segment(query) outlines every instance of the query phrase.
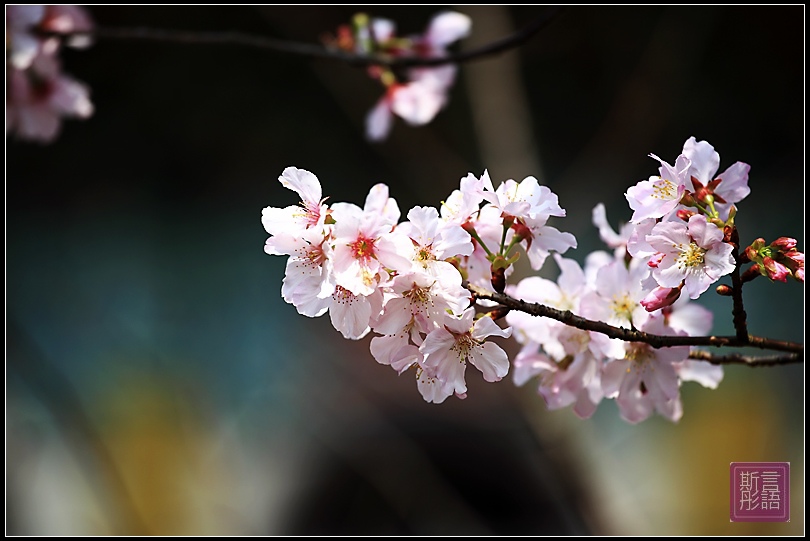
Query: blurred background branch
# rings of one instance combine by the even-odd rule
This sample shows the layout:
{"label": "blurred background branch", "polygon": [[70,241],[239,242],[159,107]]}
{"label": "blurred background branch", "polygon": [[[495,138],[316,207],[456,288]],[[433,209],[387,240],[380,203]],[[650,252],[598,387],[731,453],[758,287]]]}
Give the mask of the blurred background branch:
{"label": "blurred background branch", "polygon": [[91,32],[78,32],[70,34],[41,32],[44,38],[54,37],[69,40],[78,38],[108,40],[141,41],[195,45],[223,45],[256,48],[284,54],[337,60],[355,66],[370,66],[375,65],[396,68],[439,66],[452,63],[459,64],[486,58],[519,47],[547,25],[562,11],[562,7],[550,6],[542,15],[515,32],[478,47],[457,53],[450,53],[440,58],[393,57],[386,55],[366,54],[354,54],[334,48],[239,32],[219,31],[208,32],[141,27],[132,28],[99,26]]}

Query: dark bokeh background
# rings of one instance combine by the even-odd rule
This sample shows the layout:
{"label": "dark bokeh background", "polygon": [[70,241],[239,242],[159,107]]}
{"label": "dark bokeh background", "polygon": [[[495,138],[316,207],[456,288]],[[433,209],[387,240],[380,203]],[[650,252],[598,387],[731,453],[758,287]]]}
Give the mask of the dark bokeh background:
{"label": "dark bokeh background", "polygon": [[[468,172],[489,171],[495,182],[534,174],[558,195],[569,216],[554,225],[577,236],[580,248],[567,254],[581,262],[590,250],[602,248],[589,212],[603,201],[615,226],[631,214],[622,193],[658,170],[650,152],[672,163],[689,135],[711,142],[721,155],[721,171],[738,160],[751,164],[751,195],[738,206],[742,242],[793,235],[804,250],[804,5],[790,6],[570,7],[518,50],[462,65],[448,105],[429,126],[413,128],[398,120],[388,141],[372,145],[363,138],[363,119],[382,91],[359,67],[247,47],[99,40],[89,49],[63,52],[65,70],[90,86],[97,113],[87,121],[68,121],[58,141],[45,146],[9,139],[6,145],[6,409],[7,534],[20,535],[168,534],[173,535],[437,534],[442,535],[791,535],[804,533],[804,365],[753,369],[731,365],[717,391],[683,385],[684,418],[676,425],[657,417],[633,427],[620,420],[614,402],[604,402],[592,420],[580,421],[569,411],[548,411],[533,387],[516,388],[509,379],[490,385],[468,369],[469,399],[424,404],[410,375],[399,376],[370,357],[367,340],[345,342],[325,318],[305,319],[279,297],[285,259],[263,254],[262,207],[294,204],[296,197],[275,179],[290,164],[316,173],[331,201],[361,202],[372,184],[386,182],[404,213],[414,205],[438,205]],[[88,7],[98,25],[241,32],[312,43],[360,10],[396,20],[401,33],[420,32],[443,6],[119,7]],[[729,465],[731,461],[790,461],[792,489],[791,523],[729,523]],[[751,333],[785,340],[804,341],[804,286],[755,280],[745,290]],[[546,11],[542,6],[457,6],[473,18],[473,35],[459,45],[469,47],[505,36]],[[716,334],[731,334],[730,302],[707,293],[700,302],[714,311]]]}

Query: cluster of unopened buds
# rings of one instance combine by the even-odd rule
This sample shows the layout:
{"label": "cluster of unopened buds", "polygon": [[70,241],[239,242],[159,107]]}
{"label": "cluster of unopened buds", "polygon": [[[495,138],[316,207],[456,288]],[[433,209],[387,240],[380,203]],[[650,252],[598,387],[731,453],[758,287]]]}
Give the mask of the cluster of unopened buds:
{"label": "cluster of unopened buds", "polygon": [[89,87],[62,72],[59,51],[63,43],[73,47],[86,47],[90,41],[85,37],[94,25],[84,8],[73,5],[7,5],[6,10],[6,102],[6,130],[22,139],[41,142],[50,142],[58,135],[63,117],[86,118],[92,115],[94,109],[89,97]]}
{"label": "cluster of unopened buds", "polygon": [[[431,59],[445,56],[450,45],[469,35],[471,27],[470,17],[458,12],[445,11],[435,15],[422,35],[397,36],[395,23],[387,19],[370,17],[364,13],[359,13],[354,16],[351,24],[339,27],[335,36],[328,35],[325,39],[327,46],[359,55],[390,59],[407,58]],[[396,71],[383,65],[371,65],[367,73],[385,87],[385,94],[366,116],[366,136],[375,142],[388,137],[395,115],[401,118],[410,125],[417,126],[429,123],[447,103],[448,93],[455,80],[457,69],[456,64],[445,64],[438,66],[413,67]]]}
{"label": "cluster of unopened buds", "polygon": [[781,237],[766,246],[765,239],[759,238],[747,247],[742,255],[742,260],[754,263],[751,267],[744,272],[742,276],[743,281],[747,281],[759,276],[767,276],[773,281],[787,282],[788,275],[799,281],[804,282],[804,254],[796,250],[796,240],[788,237]]}
{"label": "cluster of unopened buds", "polygon": [[[374,359],[402,374],[411,370],[424,400],[439,404],[452,395],[464,399],[467,392],[465,373],[468,363],[480,371],[485,381],[498,382],[510,372],[509,355],[491,338],[514,338],[523,346],[511,364],[516,385],[537,378],[538,389],[550,410],[570,406],[582,419],[591,416],[602,399],[616,399],[622,418],[636,424],[656,412],[674,422],[682,416],[680,385],[689,380],[714,389],[723,377],[722,367],[690,357],[690,345],[655,348],[644,342],[626,341],[497,304],[490,297],[500,294],[562,310],[589,320],[661,336],[706,336],[712,326],[712,312],[692,301],[737,267],[736,204],[748,195],[748,165],[738,161],[718,176],[719,156],[710,143],[688,139],[673,166],[651,154],[660,164],[659,173],[627,189],[626,197],[634,214],[618,233],[608,224],[603,204],[593,209],[593,222],[610,250],[589,253],[582,264],[561,255],[578,245],[574,236],[548,224],[566,214],[554,193],[530,176],[520,182],[508,179],[495,188],[486,170],[480,177],[469,173],[439,207],[413,207],[401,223],[399,207],[383,183],[372,187],[363,206],[341,202],[326,204],[318,177],[305,170],[289,166],[279,178],[282,185],[300,194],[300,205],[264,208],[261,219],[268,234],[264,252],[288,257],[281,293],[303,315],[314,317],[329,313],[333,325],[346,339],[360,339],[374,332],[369,346]],[[803,256],[792,239],[781,238],[767,247],[760,239],[742,252],[757,272],[782,281],[787,273],[803,282]],[[551,254],[561,272],[556,282],[535,275],[506,285],[520,252],[524,252],[532,269],[540,271]]]}

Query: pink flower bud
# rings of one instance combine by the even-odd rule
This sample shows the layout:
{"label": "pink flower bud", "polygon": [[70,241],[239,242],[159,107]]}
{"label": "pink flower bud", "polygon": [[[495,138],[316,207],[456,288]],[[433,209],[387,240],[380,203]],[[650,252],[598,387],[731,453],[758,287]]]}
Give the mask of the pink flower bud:
{"label": "pink flower bud", "polygon": [[671,305],[679,298],[681,291],[681,287],[673,288],[667,288],[658,286],[642,300],[640,302],[647,312],[651,312]]}
{"label": "pink flower bud", "polygon": [[775,261],[773,258],[765,256],[767,257],[763,257],[763,265],[770,280],[786,282],[787,280],[787,276],[791,274],[789,269],[784,265]]}
{"label": "pink flower bud", "polygon": [[785,237],[780,237],[771,243],[771,247],[776,248],[783,252],[787,252],[795,250],[797,243],[796,239]]}
{"label": "pink flower bud", "polygon": [[494,290],[498,293],[503,293],[505,289],[506,282],[505,275],[505,268],[493,265],[491,269],[491,283]]}
{"label": "pink flower bud", "polygon": [[759,249],[763,248],[766,244],[764,239],[762,238],[758,238],[751,244],[751,248],[752,248],[758,251]]}
{"label": "pink flower bud", "polygon": [[531,242],[534,236],[530,229],[521,221],[517,219],[511,226],[514,231],[516,236],[522,241],[524,240],[528,240],[528,247],[531,247]]}
{"label": "pink flower bud", "polygon": [[790,270],[795,279],[802,282],[804,281],[804,252],[799,252],[794,250],[783,254],[780,259]]}
{"label": "pink flower bud", "polygon": [[647,264],[650,268],[657,268],[660,264],[666,254],[662,252],[658,252],[653,254]]}
{"label": "pink flower bud", "polygon": [[676,213],[677,217],[683,220],[688,222],[689,218],[694,215],[698,213],[697,212],[692,210],[686,209],[679,209]]}

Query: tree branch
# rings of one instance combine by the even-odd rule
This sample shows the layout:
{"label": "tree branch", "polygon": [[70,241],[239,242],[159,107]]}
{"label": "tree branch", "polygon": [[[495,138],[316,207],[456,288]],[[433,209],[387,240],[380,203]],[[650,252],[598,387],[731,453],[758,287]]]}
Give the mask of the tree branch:
{"label": "tree branch", "polygon": [[744,340],[737,336],[705,336],[701,337],[685,336],[667,336],[650,334],[641,331],[612,326],[606,323],[587,319],[576,315],[569,311],[563,311],[537,303],[531,303],[513,298],[506,294],[494,293],[466,282],[462,284],[472,293],[474,298],[495,301],[510,309],[524,312],[535,316],[548,317],[583,330],[598,332],[609,337],[631,342],[644,342],[656,348],[675,346],[695,346],[736,347],[747,346],[764,349],[789,352],[803,355],[803,344],[775,340],[747,335]]}
{"label": "tree branch", "polygon": [[797,353],[783,355],[763,356],[759,357],[736,354],[731,354],[722,356],[714,355],[710,352],[699,350],[694,350],[690,352],[689,358],[708,362],[712,364],[719,365],[741,364],[749,366],[778,366],[803,362],[803,358]]}
{"label": "tree branch", "polygon": [[55,37],[68,40],[72,38],[80,37],[116,40],[136,40],[200,45],[236,45],[264,49],[286,54],[338,60],[356,66],[367,66],[374,65],[401,68],[420,66],[437,66],[452,63],[463,63],[495,55],[520,46],[552,21],[564,9],[559,6],[552,6],[543,15],[516,32],[503,38],[468,51],[448,54],[437,58],[395,57],[384,55],[366,55],[349,53],[339,49],[237,32],[212,32],[159,29],[143,27],[124,28],[98,27],[93,32],[68,34],[48,33],[42,37]]}
{"label": "tree branch", "polygon": [[737,338],[742,341],[746,340],[748,336],[747,325],[747,316],[743,306],[742,291],[743,284],[740,273],[741,258],[739,251],[739,233],[736,226],[732,224],[730,234],[730,243],[733,247],[732,253],[735,264],[734,269],[731,274],[732,284],[732,316]]}

